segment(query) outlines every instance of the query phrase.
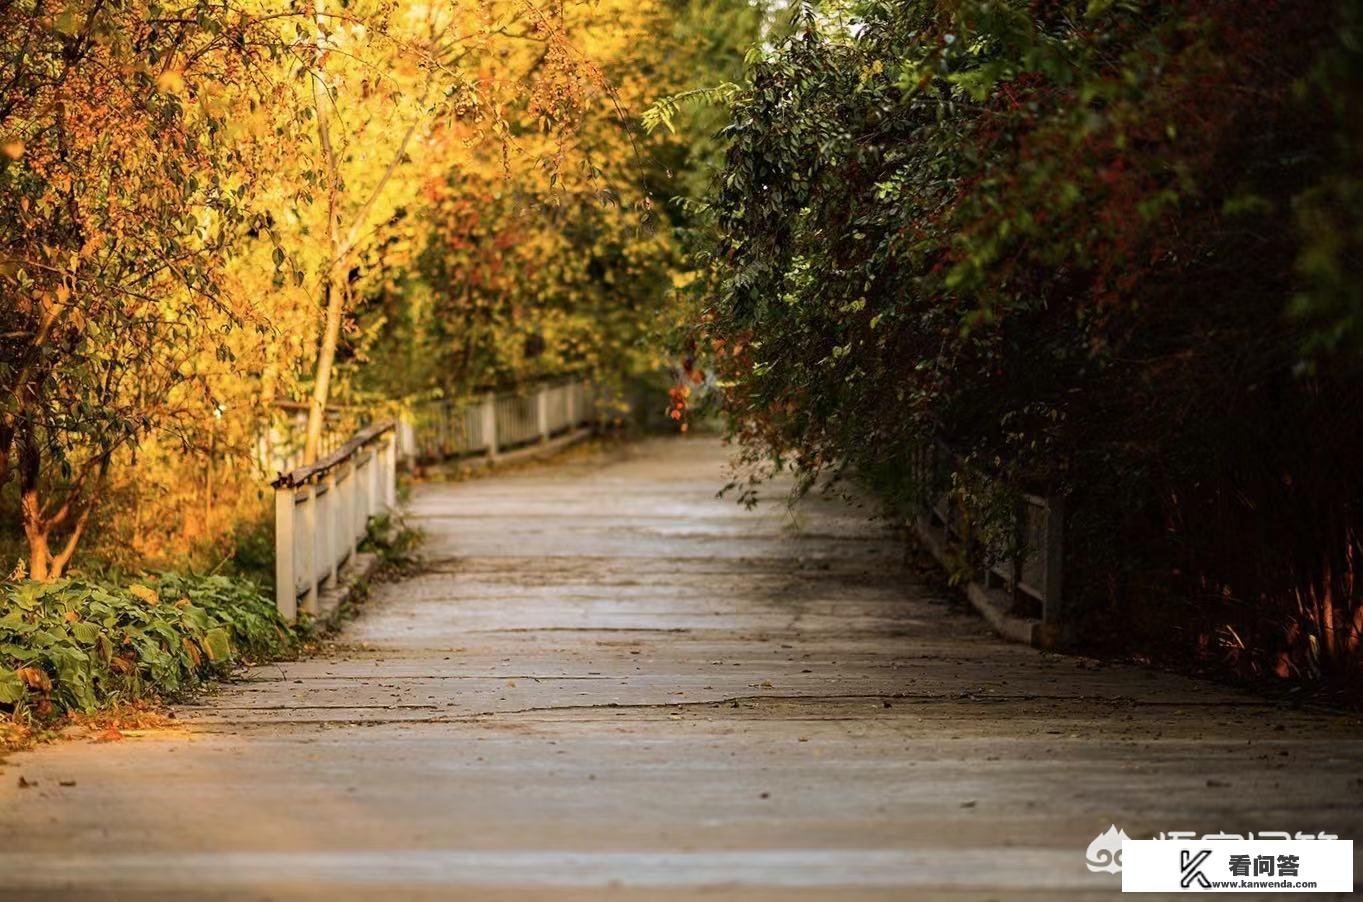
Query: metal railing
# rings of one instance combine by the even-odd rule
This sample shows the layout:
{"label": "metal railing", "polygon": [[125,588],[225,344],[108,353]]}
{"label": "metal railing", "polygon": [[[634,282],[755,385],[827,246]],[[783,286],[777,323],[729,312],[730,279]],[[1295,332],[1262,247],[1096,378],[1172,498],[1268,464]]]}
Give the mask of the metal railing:
{"label": "metal railing", "polygon": [[1006,516],[1003,530],[982,531],[973,512],[962,501],[961,494],[952,483],[952,475],[966,466],[944,443],[936,442],[921,450],[918,466],[918,483],[923,489],[922,517],[926,525],[940,532],[946,543],[962,552],[968,565],[977,571],[978,581],[986,588],[1000,588],[1015,597],[1028,597],[1040,605],[1042,624],[1058,625],[1063,617],[1064,504],[1061,496],[1018,493],[1012,511]]}
{"label": "metal railing", "polygon": [[280,615],[293,622],[299,610],[317,616],[321,591],[337,585],[341,568],[355,560],[359,542],[366,534],[371,517],[390,511],[396,506],[396,423],[390,420],[367,427],[319,461],[279,476],[272,484],[276,493],[276,601]]}

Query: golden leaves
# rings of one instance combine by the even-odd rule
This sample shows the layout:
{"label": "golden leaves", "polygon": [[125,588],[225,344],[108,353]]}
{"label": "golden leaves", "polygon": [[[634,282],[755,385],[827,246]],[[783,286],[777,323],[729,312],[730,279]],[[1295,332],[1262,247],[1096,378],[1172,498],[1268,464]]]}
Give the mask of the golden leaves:
{"label": "golden leaves", "polygon": [[159,596],[156,591],[146,586],[139,584],[135,584],[129,587],[129,593],[138,598],[153,606],[159,604]]}
{"label": "golden leaves", "polygon": [[183,94],[185,87],[185,80],[182,72],[175,70],[168,70],[161,73],[156,79],[157,89],[165,93],[178,95]]}
{"label": "golden leaves", "polygon": [[17,668],[15,674],[30,688],[36,690],[46,695],[52,691],[52,681],[46,672],[39,668],[30,666]]}

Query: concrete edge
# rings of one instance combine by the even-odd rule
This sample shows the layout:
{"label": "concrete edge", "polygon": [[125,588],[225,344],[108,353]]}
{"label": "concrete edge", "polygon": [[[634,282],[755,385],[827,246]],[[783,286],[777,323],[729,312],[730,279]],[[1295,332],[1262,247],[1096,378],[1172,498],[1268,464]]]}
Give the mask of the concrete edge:
{"label": "concrete edge", "polygon": [[[1003,590],[989,588],[973,579],[964,586],[965,595],[972,605],[999,635],[1008,640],[1038,647],[1044,646],[1042,624],[1037,619],[1020,617],[1007,612],[1011,601]],[[911,525],[915,534],[923,545],[944,568],[950,567],[945,537],[920,518],[912,520]]]}
{"label": "concrete edge", "polygon": [[314,626],[325,632],[337,625],[342,605],[351,598],[358,584],[371,576],[376,571],[379,564],[379,556],[372,553],[357,553],[352,561],[348,561],[341,569],[335,584],[318,593],[318,612],[314,619]]}
{"label": "concrete edge", "polygon": [[594,426],[581,426],[545,441],[532,443],[506,452],[499,453],[496,458],[481,456],[464,459],[454,464],[457,469],[467,469],[476,467],[493,468],[499,465],[514,463],[552,453],[580,442],[594,434],[596,430]]}

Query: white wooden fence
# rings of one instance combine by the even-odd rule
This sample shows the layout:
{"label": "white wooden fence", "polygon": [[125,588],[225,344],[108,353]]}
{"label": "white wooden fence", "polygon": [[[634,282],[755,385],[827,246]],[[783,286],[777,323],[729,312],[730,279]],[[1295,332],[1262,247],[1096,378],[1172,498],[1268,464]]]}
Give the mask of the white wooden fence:
{"label": "white wooden fence", "polygon": [[430,461],[479,453],[494,461],[503,453],[519,448],[528,449],[577,430],[595,420],[598,396],[594,387],[583,379],[574,378],[486,395],[472,402],[436,401],[421,405],[402,417],[366,427],[316,463],[280,475],[272,484],[276,493],[276,593],[278,610],[286,620],[294,620],[300,610],[316,617],[321,593],[338,584],[340,570],[355,559],[358,545],[366,533],[371,518],[395,509],[398,459]]}
{"label": "white wooden fence", "polygon": [[396,423],[391,420],[368,427],[319,461],[284,474],[273,482],[276,493],[276,599],[279,612],[287,621],[295,620],[299,609],[314,616],[319,612],[319,593],[337,584],[340,568],[355,560],[358,544],[366,533],[370,518],[392,510],[396,505]]}
{"label": "white wooden fence", "polygon": [[1041,623],[1058,629],[1065,617],[1063,579],[1065,502],[1061,496],[1018,493],[1011,519],[1012,539],[986,545],[980,541],[972,512],[964,506],[952,486],[951,473],[966,466],[945,444],[936,441],[923,448],[915,465],[917,483],[924,492],[920,521],[923,527],[938,530],[944,541],[962,552],[984,588],[1001,588],[1012,595],[1028,597],[1041,606]]}
{"label": "white wooden fence", "polygon": [[432,401],[415,407],[401,425],[400,448],[402,455],[411,460],[427,461],[480,454],[493,461],[510,450],[545,442],[595,421],[601,395],[594,385],[579,377],[516,389],[489,393],[470,401]]}

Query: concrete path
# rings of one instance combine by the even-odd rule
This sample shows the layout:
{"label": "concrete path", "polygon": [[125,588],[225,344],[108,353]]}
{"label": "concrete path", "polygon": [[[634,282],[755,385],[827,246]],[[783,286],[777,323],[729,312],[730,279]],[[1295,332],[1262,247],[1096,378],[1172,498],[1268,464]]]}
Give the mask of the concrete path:
{"label": "concrete path", "polygon": [[180,708],[181,729],[151,731],[116,744],[64,743],[12,757],[0,777],[0,898],[447,899],[1112,899],[1119,881],[1084,867],[1086,845],[1113,822],[1135,837],[1163,830],[1323,830],[1363,840],[1363,730],[1350,719],[1297,712],[1183,678],[1079,661],[1002,643],[938,589],[934,573],[905,566],[903,544],[832,500],[746,511],[716,497],[724,456],[712,439],[657,441],[495,478],[419,487],[410,514],[428,534],[426,572],[382,588],[325,657],[257,669],[201,706]]}

